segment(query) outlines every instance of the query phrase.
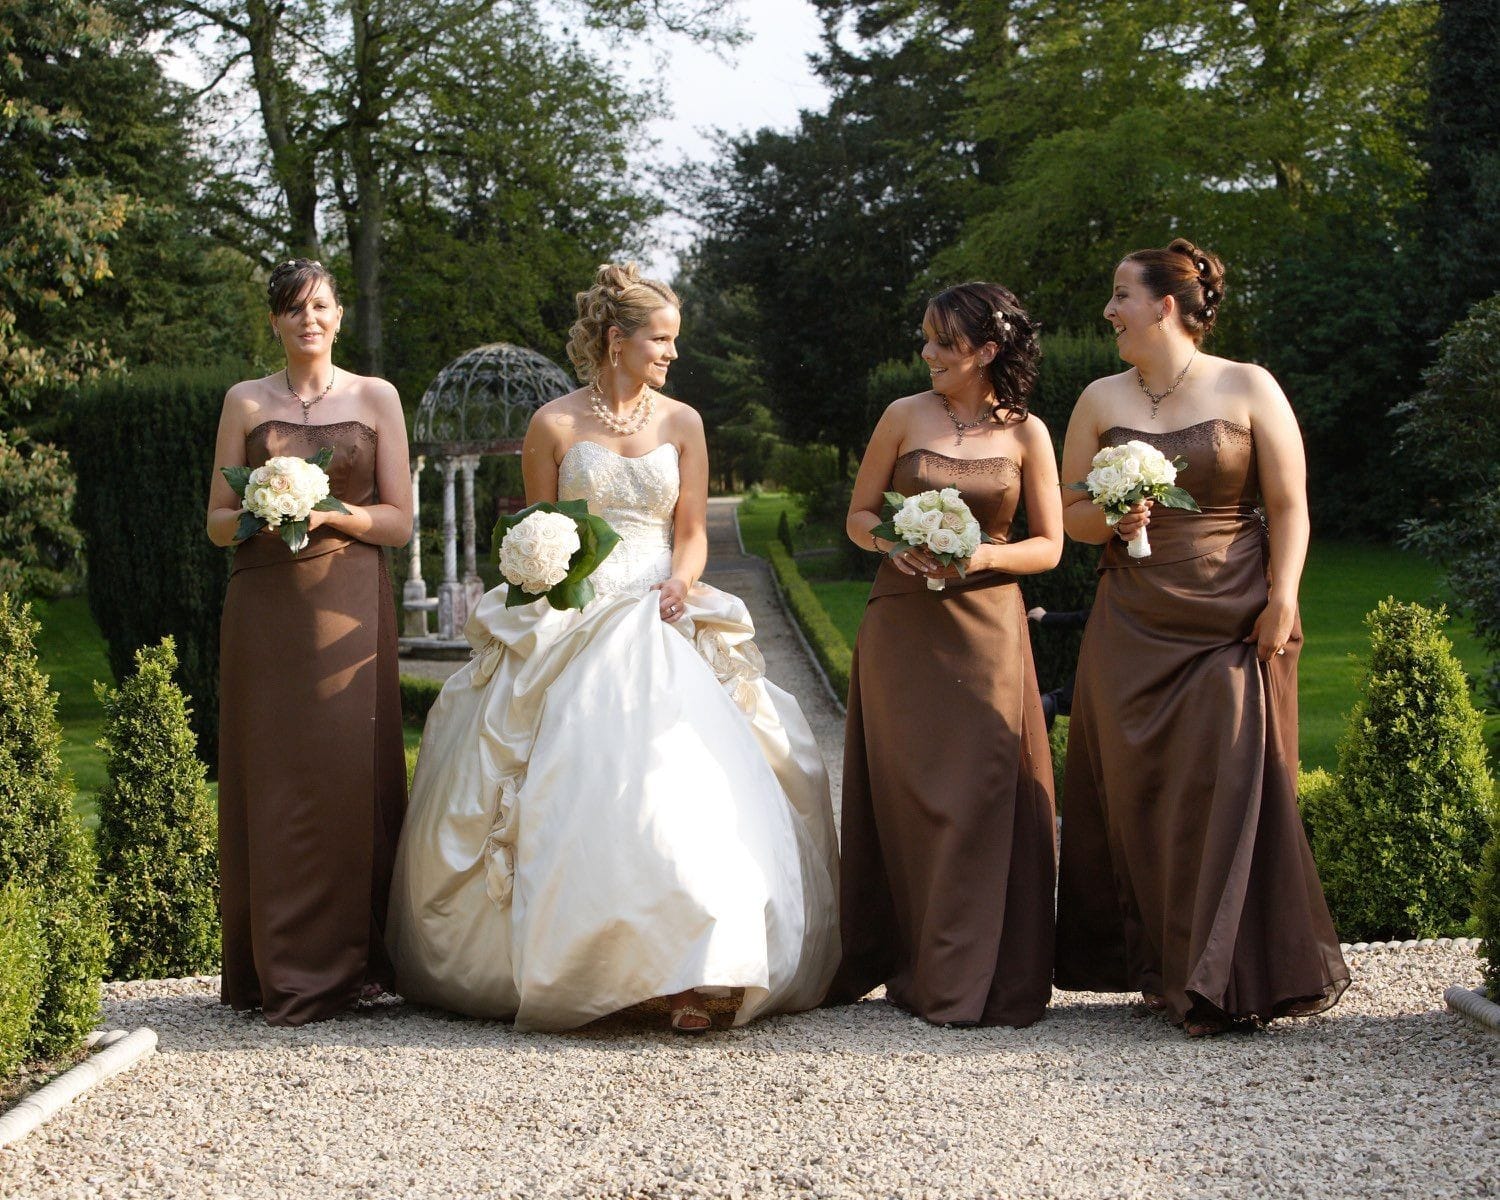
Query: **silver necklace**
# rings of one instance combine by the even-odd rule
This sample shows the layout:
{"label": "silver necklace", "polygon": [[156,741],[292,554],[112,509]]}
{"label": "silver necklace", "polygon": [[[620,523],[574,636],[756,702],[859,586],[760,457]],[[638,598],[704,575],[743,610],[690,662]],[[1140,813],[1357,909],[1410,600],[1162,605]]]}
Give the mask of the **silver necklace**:
{"label": "silver necklace", "polygon": [[601,423],[614,432],[623,436],[628,436],[638,432],[650,421],[654,408],[654,394],[649,387],[644,389],[640,398],[627,416],[618,418],[609,408],[603,393],[596,380],[590,383],[590,409]]}
{"label": "silver necklace", "polygon": [[990,421],[993,411],[983,413],[977,419],[966,422],[960,420],[945,395],[938,394],[941,403],[956,432],[956,445],[962,445],[966,431],[981,427]]}
{"label": "silver necklace", "polygon": [[1180,386],[1190,368],[1195,360],[1197,351],[1196,347],[1188,362],[1177,375],[1171,384],[1161,393],[1152,392],[1147,385],[1139,367],[1136,368],[1138,385],[1141,391],[1150,399],[1151,405],[1150,418],[1156,420],[1159,404]]}
{"label": "silver necklace", "polygon": [[315,397],[309,400],[304,400],[290,384],[289,371],[284,371],[284,376],[288,392],[301,406],[304,424],[308,423],[310,409],[324,398],[330,391],[334,383],[336,375],[336,368],[331,368],[329,381],[323,390]]}

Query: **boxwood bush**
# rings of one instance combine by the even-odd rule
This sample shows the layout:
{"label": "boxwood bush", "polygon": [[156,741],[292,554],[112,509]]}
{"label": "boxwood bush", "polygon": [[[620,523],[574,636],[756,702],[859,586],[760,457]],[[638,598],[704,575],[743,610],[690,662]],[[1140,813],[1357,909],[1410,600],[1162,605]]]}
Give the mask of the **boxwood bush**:
{"label": "boxwood bush", "polygon": [[189,723],[187,702],[172,677],[178,663],[171,637],[136,652],[134,673],[116,690],[95,685],[107,716],[100,747],[106,755],[107,782],[98,797],[100,882],[113,938],[107,974],[114,979],[163,978],[216,972],[220,961],[216,815]]}
{"label": "boxwood bush", "polygon": [[798,569],[796,563],[779,543],[771,543],[769,547],[770,563],[795,620],[801,629],[841,703],[847,700],[853,654],[842,634],[834,624]]}
{"label": "boxwood bush", "polygon": [[40,915],[29,890],[13,882],[0,887],[0,1083],[24,1063],[46,976],[44,961],[45,952]]}
{"label": "boxwood bush", "polygon": [[59,753],[61,730],[56,714],[57,699],[37,665],[34,640],[39,627],[28,608],[6,593],[0,593],[0,887],[13,885],[25,888],[35,906],[45,952],[38,1006],[20,1053],[25,1058],[52,1058],[73,1050],[93,1027],[99,1011],[100,983],[107,951],[107,932],[95,883],[95,861],[89,841],[72,807],[73,786],[62,768]]}
{"label": "boxwood bush", "polygon": [[1494,789],[1487,767],[1481,717],[1472,704],[1467,680],[1442,629],[1446,612],[1387,598],[1366,619],[1371,631],[1371,650],[1360,699],[1349,714],[1346,732],[1339,746],[1339,768],[1332,782],[1316,773],[1302,779],[1302,811],[1332,913],[1343,939],[1357,941],[1452,936],[1466,929],[1474,896],[1476,870],[1491,829]]}

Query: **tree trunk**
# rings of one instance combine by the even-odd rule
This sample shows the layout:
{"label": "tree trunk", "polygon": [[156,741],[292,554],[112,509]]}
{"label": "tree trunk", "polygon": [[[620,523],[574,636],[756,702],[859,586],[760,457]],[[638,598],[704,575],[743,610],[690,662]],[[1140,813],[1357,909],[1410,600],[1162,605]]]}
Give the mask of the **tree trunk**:
{"label": "tree trunk", "polygon": [[253,81],[275,176],[286,199],[289,221],[287,234],[288,248],[293,254],[318,259],[323,256],[315,218],[318,200],[314,149],[298,142],[290,132],[283,80],[275,54],[279,15],[265,0],[248,0],[245,36],[249,47]]}
{"label": "tree trunk", "polygon": [[345,215],[350,231],[350,250],[355,282],[355,327],[357,342],[356,367],[362,374],[383,375],[383,281],[382,277],[384,193],[376,144],[380,118],[381,69],[371,33],[370,0],[355,0],[350,7],[353,28],[354,72],[350,95],[347,139],[353,195],[345,201]]}

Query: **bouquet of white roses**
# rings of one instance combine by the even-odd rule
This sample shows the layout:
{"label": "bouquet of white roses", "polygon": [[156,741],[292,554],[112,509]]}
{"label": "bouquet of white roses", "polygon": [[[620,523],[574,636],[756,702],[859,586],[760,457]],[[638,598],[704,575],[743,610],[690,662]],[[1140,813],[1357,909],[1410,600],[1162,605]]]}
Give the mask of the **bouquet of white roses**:
{"label": "bouquet of white roses", "polygon": [[517,607],[545,597],[553,609],[583,608],[596,595],[589,577],[620,541],[620,537],[603,518],[589,514],[586,501],[541,502],[500,518],[495,525],[492,542],[495,559],[507,584],[506,608]]}
{"label": "bouquet of white roses", "polygon": [[311,460],[288,455],[272,457],[259,467],[238,466],[221,468],[236,496],[241,498],[244,508],[236,533],[236,540],[243,540],[268,527],[278,531],[293,555],[304,549],[309,537],[308,519],[312,511],[348,512],[347,508],[331,494],[326,469],[332,457],[333,448],[325,448]]}
{"label": "bouquet of white roses", "polygon": [[[1132,440],[1119,445],[1103,448],[1093,458],[1090,472],[1084,481],[1066,484],[1069,489],[1087,491],[1096,505],[1104,511],[1107,523],[1112,527],[1138,502],[1149,499],[1168,507],[1200,512],[1199,506],[1189,493],[1175,485],[1176,473],[1188,465],[1182,456],[1170,461],[1156,448],[1142,441]],[[1126,546],[1131,557],[1143,558],[1151,553],[1147,531],[1144,527]]]}
{"label": "bouquet of white roses", "polygon": [[[898,543],[889,553],[892,557],[907,546],[921,546],[931,551],[944,566],[956,564],[961,577],[965,574],[965,564],[980,543],[994,540],[984,533],[956,488],[946,488],[939,490],[930,490],[908,497],[892,492],[885,493],[884,498],[888,506],[887,519],[870,531],[876,537]],[[943,590],[945,579],[929,577],[926,583],[931,590]]]}

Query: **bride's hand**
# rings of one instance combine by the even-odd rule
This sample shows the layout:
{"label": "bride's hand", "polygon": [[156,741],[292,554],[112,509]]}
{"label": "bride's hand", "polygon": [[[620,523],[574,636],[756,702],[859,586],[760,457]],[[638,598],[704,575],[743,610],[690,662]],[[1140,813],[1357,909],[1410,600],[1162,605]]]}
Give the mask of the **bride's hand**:
{"label": "bride's hand", "polygon": [[674,577],[654,586],[653,589],[659,592],[659,613],[662,620],[668,622],[679,620],[685,613],[685,599],[688,589],[687,583]]}

